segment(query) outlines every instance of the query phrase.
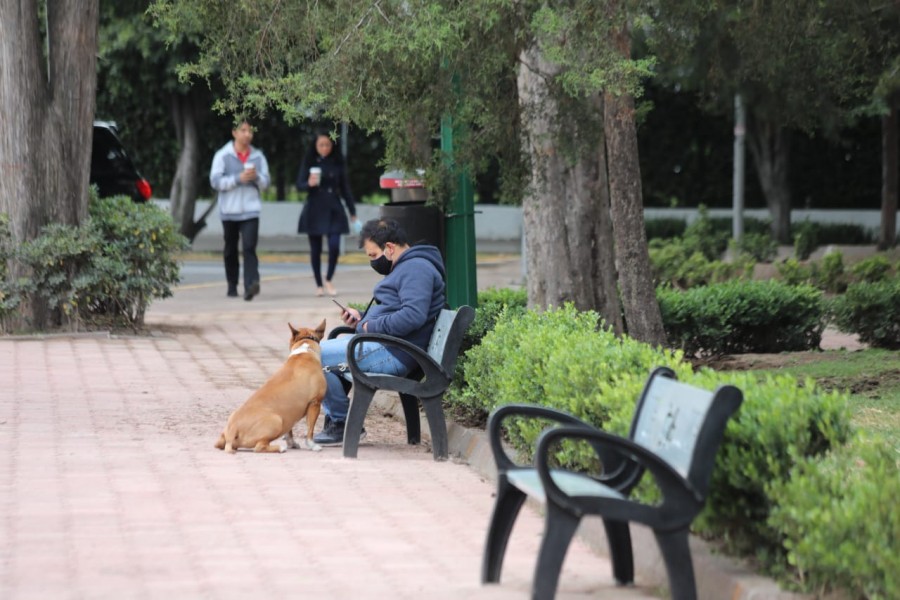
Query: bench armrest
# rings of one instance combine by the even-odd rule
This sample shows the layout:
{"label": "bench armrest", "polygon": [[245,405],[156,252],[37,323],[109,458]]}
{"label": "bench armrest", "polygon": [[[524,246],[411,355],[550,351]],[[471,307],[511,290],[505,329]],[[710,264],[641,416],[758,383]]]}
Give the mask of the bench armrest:
{"label": "bench armrest", "polygon": [[350,335],[357,333],[355,327],[345,325],[341,325],[334,328],[329,332],[328,339],[334,339],[341,335],[351,334]]}
{"label": "bench armrest", "polygon": [[489,416],[487,427],[491,449],[494,456],[498,472],[503,472],[520,465],[516,464],[506,452],[502,444],[502,424],[505,419],[512,416],[524,416],[547,419],[562,423],[591,428],[593,427],[571,414],[555,409],[543,406],[527,404],[509,404],[495,408]]}
{"label": "bench armrest", "polygon": [[[539,438],[535,458],[535,465],[547,495],[559,504],[579,513],[583,510],[554,483],[550,474],[551,468],[549,463],[552,447],[563,439],[582,439],[590,442],[593,447],[607,447],[627,457],[651,473],[662,492],[663,500],[661,510],[665,512],[667,506],[675,508],[673,513],[682,512],[689,513],[693,516],[702,506],[704,502],[703,495],[692,486],[690,482],[654,453],[631,440],[594,428],[564,426],[545,430]],[[685,505],[697,510],[684,511]]]}
{"label": "bench armrest", "polygon": [[[385,378],[406,379],[383,374],[368,374],[359,368],[355,354],[356,347],[365,342],[374,342],[386,347],[400,349],[409,355],[416,363],[424,375],[423,381],[448,382],[452,379],[452,374],[446,373],[441,365],[435,362],[429,354],[417,346],[403,339],[380,333],[358,333],[351,340],[347,348],[347,357],[349,366],[354,378],[368,386],[382,389]],[[396,391],[407,392],[405,388]],[[429,395],[426,391],[425,396]]]}

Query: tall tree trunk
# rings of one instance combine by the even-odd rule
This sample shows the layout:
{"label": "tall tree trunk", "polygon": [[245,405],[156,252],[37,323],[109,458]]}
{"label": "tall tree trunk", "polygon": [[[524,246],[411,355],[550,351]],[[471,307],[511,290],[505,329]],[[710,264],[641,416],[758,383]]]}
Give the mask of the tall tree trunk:
{"label": "tall tree trunk", "polygon": [[[44,225],[52,222],[79,225],[87,214],[89,173],[96,85],[96,56],[98,49],[99,0],[63,0],[46,4],[46,44],[41,35],[37,0],[4,1],[0,5],[0,21],[3,31],[0,37],[0,149],[0,212],[9,213],[13,238],[18,243],[33,239]],[[49,325],[49,315],[40,303],[30,302],[23,308],[22,321],[30,311],[33,327],[44,329]],[[13,276],[23,275],[22,265],[10,265]]]}
{"label": "tall tree trunk", "polygon": [[574,160],[561,153],[557,139],[559,106],[551,90],[551,81],[559,68],[545,60],[538,46],[532,46],[521,52],[518,85],[526,150],[532,165],[532,178],[523,202],[523,212],[529,305],[546,308],[572,302],[578,309],[596,309],[617,334],[623,331],[620,306],[616,290],[616,277],[602,134],[602,129],[598,126],[602,113],[602,104],[598,96],[586,100],[588,111],[594,114],[594,119],[565,125],[577,131],[576,137],[586,142],[575,150]]}
{"label": "tall tree trunk", "polygon": [[186,94],[173,94],[171,100],[173,121],[180,152],[176,170],[170,190],[170,211],[174,221],[178,224],[180,233],[192,241],[206,223],[202,219],[195,223],[194,219],[195,205],[198,191],[199,147],[197,108],[194,92]]}
{"label": "tall tree trunk", "polygon": [[[610,204],[620,288],[628,334],[635,339],[651,344],[661,346],[666,344],[666,336],[652,278],[643,214],[643,203],[633,99],[630,95],[604,93],[604,128],[606,136],[607,166],[609,176]],[[624,24],[616,33],[612,42],[623,60],[630,60],[630,36]]]}
{"label": "tall tree trunk", "polygon": [[761,119],[755,118],[749,120],[747,138],[760,184],[763,191],[772,220],[771,230],[774,238],[781,244],[791,244],[791,196],[789,178],[790,135],[784,128]]}
{"label": "tall tree trunk", "polygon": [[894,246],[896,242],[896,224],[898,205],[898,116],[897,112],[898,100],[898,94],[894,93],[889,99],[889,112],[882,120],[882,179],[881,232],[878,246],[880,250],[886,250]]}

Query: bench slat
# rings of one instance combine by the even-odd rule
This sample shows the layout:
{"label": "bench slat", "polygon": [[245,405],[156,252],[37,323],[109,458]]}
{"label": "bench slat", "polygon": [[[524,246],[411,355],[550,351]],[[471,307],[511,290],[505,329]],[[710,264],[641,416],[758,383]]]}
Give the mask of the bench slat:
{"label": "bench slat", "polygon": [[[568,496],[596,497],[624,499],[625,496],[587,476],[568,471],[554,470],[550,472],[554,483]],[[543,486],[537,471],[533,469],[508,471],[507,477],[510,483],[523,492],[543,502],[547,501]]]}

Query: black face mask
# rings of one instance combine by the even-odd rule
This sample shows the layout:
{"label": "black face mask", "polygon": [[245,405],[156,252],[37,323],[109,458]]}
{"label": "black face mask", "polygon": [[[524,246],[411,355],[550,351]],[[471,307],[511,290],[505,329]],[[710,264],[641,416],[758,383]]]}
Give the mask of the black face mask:
{"label": "black face mask", "polygon": [[390,273],[392,268],[392,262],[383,254],[376,259],[370,261],[370,266],[378,273],[382,275],[386,275]]}

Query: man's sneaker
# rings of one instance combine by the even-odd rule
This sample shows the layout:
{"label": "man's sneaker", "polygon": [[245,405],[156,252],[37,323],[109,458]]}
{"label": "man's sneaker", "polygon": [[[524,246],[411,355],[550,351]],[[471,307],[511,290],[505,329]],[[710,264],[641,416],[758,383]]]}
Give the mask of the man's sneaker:
{"label": "man's sneaker", "polygon": [[227,296],[230,297],[238,297],[238,292],[236,287],[229,287],[227,292]]}
{"label": "man's sneaker", "polygon": [[343,442],[344,425],[344,421],[332,421],[326,415],[325,426],[322,432],[314,436],[314,442],[324,447],[334,447],[341,446]]}
{"label": "man's sneaker", "polygon": [[[342,446],[343,442],[344,429],[345,421],[333,421],[326,415],[324,428],[322,432],[314,436],[314,442],[324,447],[337,447]],[[359,443],[363,442],[366,438],[366,431],[364,427],[360,434]]]}

